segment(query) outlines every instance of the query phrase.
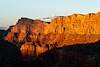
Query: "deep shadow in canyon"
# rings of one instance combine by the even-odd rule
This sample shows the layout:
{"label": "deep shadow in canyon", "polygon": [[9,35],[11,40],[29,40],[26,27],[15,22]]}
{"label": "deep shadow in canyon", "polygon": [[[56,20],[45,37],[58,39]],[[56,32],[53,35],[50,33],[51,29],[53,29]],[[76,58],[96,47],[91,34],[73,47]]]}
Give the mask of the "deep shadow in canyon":
{"label": "deep shadow in canyon", "polygon": [[52,49],[52,50],[47,52],[43,54],[42,55],[40,58],[42,62],[47,66],[45,67],[90,67],[88,66],[95,67],[99,67],[100,65],[100,41],[98,41],[98,42],[86,44],[78,44],[71,46],[70,46],[59,48]]}
{"label": "deep shadow in canyon", "polygon": [[4,39],[0,39],[0,67],[12,67],[16,65],[17,64],[19,64],[20,58],[20,54],[21,56],[19,49],[15,46],[17,45],[14,45],[8,42],[3,40]]}
{"label": "deep shadow in canyon", "polygon": [[28,60],[24,60],[21,56],[19,48],[15,45],[1,39],[0,42],[0,67],[16,67],[20,66],[29,67],[35,67],[33,66],[38,67],[42,66],[45,67],[90,67],[88,66],[95,67],[99,67],[100,65],[100,41],[94,43],[82,44],[77,44],[72,46],[68,46],[60,48],[56,48],[52,49],[51,50],[44,53],[37,57],[29,58],[29,60],[27,59]]}

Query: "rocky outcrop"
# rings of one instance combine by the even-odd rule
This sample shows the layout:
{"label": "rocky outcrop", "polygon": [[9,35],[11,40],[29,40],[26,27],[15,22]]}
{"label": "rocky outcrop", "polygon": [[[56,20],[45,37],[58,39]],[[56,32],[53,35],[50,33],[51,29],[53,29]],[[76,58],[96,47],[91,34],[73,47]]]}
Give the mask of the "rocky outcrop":
{"label": "rocky outcrop", "polygon": [[26,37],[28,37],[34,39],[36,36],[37,38],[37,36],[40,32],[42,34],[46,32],[44,30],[47,25],[48,27],[48,24],[46,23],[43,22],[45,21],[35,20],[34,20],[26,18],[22,18],[20,19],[19,19],[17,24],[13,26],[12,26],[9,28],[9,32],[5,39],[11,42],[13,42],[13,40],[17,41],[18,42],[22,42],[24,40],[25,41],[26,40],[27,41]]}
{"label": "rocky outcrop", "polygon": [[44,52],[53,48],[57,48],[70,45],[84,43],[88,43],[95,42],[99,40],[100,40],[100,23],[99,25],[100,21],[100,13],[95,13],[97,14],[91,13],[89,14],[84,15],[80,14],[75,14],[68,16],[58,16],[54,18],[52,18],[50,24],[44,21],[39,20],[35,20],[26,18],[22,18],[18,20],[17,24],[12,26],[9,28],[9,32],[7,36],[6,35],[5,40],[7,40],[12,43],[15,43],[20,49],[23,55],[27,56],[31,55],[32,56],[36,55],[36,56]]}
{"label": "rocky outcrop", "polygon": [[92,13],[85,15],[79,14],[75,14],[68,16],[58,16],[57,18],[53,19],[51,24],[51,28],[49,29],[53,30],[49,32],[56,32],[60,33],[64,32],[72,34],[100,34],[100,30],[99,32],[100,26],[99,24],[100,20],[100,13],[95,13],[97,14]]}

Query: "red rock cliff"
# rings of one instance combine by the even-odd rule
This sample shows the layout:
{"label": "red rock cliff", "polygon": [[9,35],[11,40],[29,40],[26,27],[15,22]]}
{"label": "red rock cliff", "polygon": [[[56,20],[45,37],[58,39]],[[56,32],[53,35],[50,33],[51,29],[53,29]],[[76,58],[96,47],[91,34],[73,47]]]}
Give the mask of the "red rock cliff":
{"label": "red rock cliff", "polygon": [[[23,18],[19,19],[19,20],[16,25],[15,25],[11,27],[10,27],[8,35],[5,38],[5,40],[9,40],[7,41],[18,44],[18,47],[20,44],[20,47],[21,51],[24,56],[29,55],[27,56],[33,55],[31,56],[36,55],[36,56],[46,51],[56,47],[59,47],[71,45],[79,43],[87,43],[94,42],[100,40],[100,13],[95,13],[97,14],[91,13],[89,14],[84,15],[80,14],[75,14],[68,16],[57,16],[56,18],[52,19],[51,20],[50,24],[46,22],[39,20],[34,20],[26,18]],[[27,51],[29,52],[26,52]]]}

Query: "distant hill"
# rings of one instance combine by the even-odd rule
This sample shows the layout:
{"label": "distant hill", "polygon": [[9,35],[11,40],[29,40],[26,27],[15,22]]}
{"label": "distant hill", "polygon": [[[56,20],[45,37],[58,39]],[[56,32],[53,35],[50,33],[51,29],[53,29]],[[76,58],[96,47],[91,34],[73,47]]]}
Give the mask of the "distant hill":
{"label": "distant hill", "polygon": [[0,39],[5,37],[7,34],[7,30],[0,30]]}
{"label": "distant hill", "polygon": [[5,27],[0,27],[0,30],[7,30],[9,28]]}

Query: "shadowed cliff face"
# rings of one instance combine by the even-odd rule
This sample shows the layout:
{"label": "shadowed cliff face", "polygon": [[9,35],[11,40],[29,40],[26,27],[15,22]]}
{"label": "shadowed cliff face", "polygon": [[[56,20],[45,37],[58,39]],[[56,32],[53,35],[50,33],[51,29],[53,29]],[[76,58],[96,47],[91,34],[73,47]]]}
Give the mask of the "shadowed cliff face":
{"label": "shadowed cliff face", "polygon": [[40,54],[45,52],[54,48],[58,48],[60,47],[72,45],[77,44],[92,43],[97,41],[100,40],[100,23],[99,25],[100,19],[100,13],[95,13],[97,14],[92,13],[85,15],[79,14],[75,14],[68,16],[58,16],[55,18],[51,19],[51,20],[50,24],[44,21],[38,20],[34,20],[26,18],[22,18],[18,20],[17,24],[12,26],[9,28],[9,32],[5,38],[5,40],[6,40],[17,45],[20,49],[22,53],[23,56],[36,56],[40,55]]}

